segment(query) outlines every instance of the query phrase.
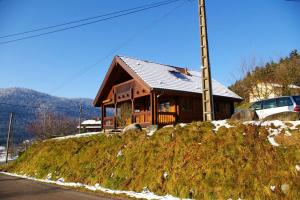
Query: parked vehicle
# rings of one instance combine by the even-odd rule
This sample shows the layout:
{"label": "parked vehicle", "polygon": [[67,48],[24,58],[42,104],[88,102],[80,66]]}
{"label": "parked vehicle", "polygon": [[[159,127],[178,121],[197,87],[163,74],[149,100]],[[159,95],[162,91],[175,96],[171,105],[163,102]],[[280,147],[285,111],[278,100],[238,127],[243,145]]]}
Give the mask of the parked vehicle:
{"label": "parked vehicle", "polygon": [[296,112],[300,113],[300,96],[282,96],[284,97],[280,97],[269,99],[263,100],[255,102],[249,108],[255,110],[257,114],[260,119],[267,117],[267,116],[283,112]]}

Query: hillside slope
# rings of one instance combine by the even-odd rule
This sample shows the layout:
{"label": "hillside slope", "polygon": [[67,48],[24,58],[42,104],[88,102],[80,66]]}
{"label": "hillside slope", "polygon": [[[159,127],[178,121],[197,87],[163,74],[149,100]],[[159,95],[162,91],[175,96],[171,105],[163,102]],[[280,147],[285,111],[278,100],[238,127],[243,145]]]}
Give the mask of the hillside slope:
{"label": "hillside slope", "polygon": [[[193,123],[183,127],[178,125],[174,128],[163,128],[150,137],[144,133],[137,133],[133,132],[122,135],[115,135],[107,136],[103,134],[87,137],[62,140],[49,140],[45,142],[35,144],[15,162],[2,168],[10,172],[25,174],[40,178],[50,178],[55,181],[62,177],[67,182],[78,182],[90,185],[99,184],[108,188],[126,190],[141,191],[146,187],[151,191],[161,195],[170,194],[174,196],[185,198],[204,199],[296,199],[300,198],[300,167],[300,142],[299,125],[295,130],[290,130],[291,125],[287,123],[285,129],[277,128],[272,124],[268,127],[252,125],[235,124],[230,128],[221,127],[215,133],[213,124],[207,123]],[[274,140],[280,145],[272,146],[269,138],[271,132],[278,134]]]}
{"label": "hillside slope", "polygon": [[13,131],[14,141],[16,143],[29,138],[30,136],[26,129],[26,125],[31,122],[36,118],[37,114],[43,111],[64,115],[64,116],[78,118],[79,114],[79,108],[80,102],[82,102],[83,108],[83,118],[87,118],[96,117],[100,115],[99,109],[93,107],[91,99],[86,99],[82,98],[74,99],[57,97],[53,96],[43,93],[28,89],[22,88],[9,88],[5,89],[0,89],[0,146],[4,144],[6,139],[7,130],[9,114],[10,112],[14,112],[15,115]]}

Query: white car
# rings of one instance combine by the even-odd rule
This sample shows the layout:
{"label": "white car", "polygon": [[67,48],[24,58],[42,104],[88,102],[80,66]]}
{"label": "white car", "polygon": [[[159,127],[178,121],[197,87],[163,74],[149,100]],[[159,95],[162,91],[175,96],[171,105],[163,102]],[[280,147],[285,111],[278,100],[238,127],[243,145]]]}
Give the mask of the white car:
{"label": "white car", "polygon": [[255,110],[260,120],[270,115],[283,112],[295,112],[299,113],[300,111],[300,96],[285,96],[281,97],[263,100],[255,102],[249,108]]}

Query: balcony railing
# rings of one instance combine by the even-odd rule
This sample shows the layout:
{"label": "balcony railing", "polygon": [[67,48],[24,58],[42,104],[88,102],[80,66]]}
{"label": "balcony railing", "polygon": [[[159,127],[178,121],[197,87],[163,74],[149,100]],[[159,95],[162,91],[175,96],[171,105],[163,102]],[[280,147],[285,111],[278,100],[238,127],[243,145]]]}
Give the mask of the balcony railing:
{"label": "balcony railing", "polygon": [[134,88],[135,84],[135,80],[133,80],[135,79],[131,80],[118,84],[114,86],[115,88],[116,93],[119,94],[129,92],[131,88]]}
{"label": "balcony railing", "polygon": [[175,124],[177,121],[177,114],[174,112],[158,112],[158,124],[160,125],[164,125]]}
{"label": "balcony railing", "polygon": [[[158,121],[158,125],[166,125],[175,124],[177,121],[178,117],[176,113],[174,112],[158,112],[158,116],[157,117]],[[132,119],[133,117],[133,122],[141,124],[143,126],[150,125],[151,123],[151,112],[149,111],[141,111],[143,112],[139,112],[133,113]],[[112,129],[114,128],[115,118],[112,116],[108,117],[104,117],[103,122],[104,120],[103,124],[104,128],[108,129]],[[117,124],[117,128],[123,128],[125,127],[118,126]],[[130,122],[127,122],[127,124],[130,124]]]}
{"label": "balcony railing", "polygon": [[133,119],[135,123],[141,123],[139,124],[146,123],[151,123],[151,112],[149,111],[143,111],[141,112],[137,112],[133,114]]}

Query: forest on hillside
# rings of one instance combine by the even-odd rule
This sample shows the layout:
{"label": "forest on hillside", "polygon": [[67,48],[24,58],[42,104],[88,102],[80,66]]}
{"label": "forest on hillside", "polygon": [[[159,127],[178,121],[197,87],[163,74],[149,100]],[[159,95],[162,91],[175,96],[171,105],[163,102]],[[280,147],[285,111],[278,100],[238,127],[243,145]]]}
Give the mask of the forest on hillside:
{"label": "forest on hillside", "polygon": [[281,86],[276,88],[277,91],[270,91],[282,95],[291,95],[295,92],[291,86],[300,86],[300,55],[297,50],[293,50],[287,57],[279,59],[278,62],[271,61],[261,66],[255,66],[255,65],[244,67],[246,66],[242,66],[243,76],[240,80],[238,80],[232,85],[229,88],[233,91],[239,95],[244,98],[244,103],[249,101],[249,97],[251,93],[255,93],[255,95],[261,95],[262,100],[266,94],[260,94],[261,91],[257,89],[255,92],[255,88],[259,84],[272,85],[277,84],[275,85]]}

